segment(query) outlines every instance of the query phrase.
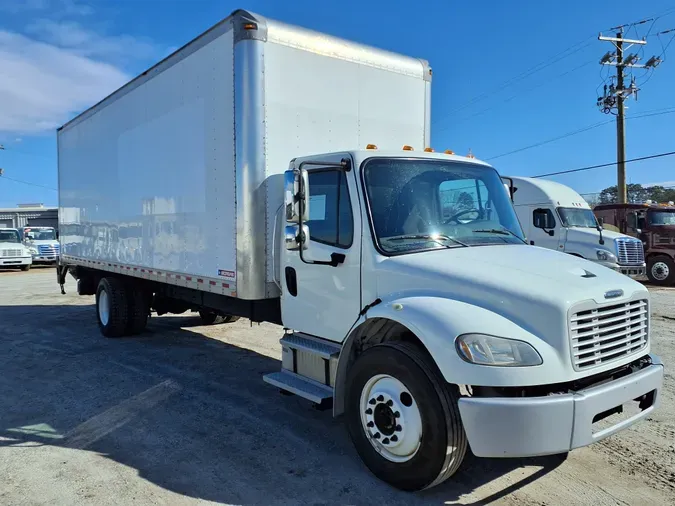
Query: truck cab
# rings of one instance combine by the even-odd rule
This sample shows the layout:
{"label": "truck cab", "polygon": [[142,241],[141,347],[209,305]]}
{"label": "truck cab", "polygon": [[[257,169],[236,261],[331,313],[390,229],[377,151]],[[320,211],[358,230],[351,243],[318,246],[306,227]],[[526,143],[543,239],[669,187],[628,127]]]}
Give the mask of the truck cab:
{"label": "truck cab", "polygon": [[22,229],[23,239],[24,244],[30,249],[34,264],[56,264],[59,256],[60,246],[55,227],[29,226]]}
{"label": "truck cab", "polygon": [[647,200],[647,203],[629,204],[599,204],[593,210],[594,214],[604,223],[605,227],[634,237],[642,242],[646,253],[647,267],[647,275],[652,283],[660,285],[675,285],[675,206],[673,202],[658,204]]}
{"label": "truck cab", "polygon": [[19,230],[11,228],[0,228],[0,267],[19,267],[24,271],[28,271],[32,264],[32,258],[31,251],[22,244],[21,238]]}
{"label": "truck cab", "polygon": [[509,177],[504,179],[511,185],[513,203],[520,222],[524,229],[530,244],[566,253],[586,259],[633,277],[643,276],[645,272],[645,264],[643,247],[641,241],[617,231],[604,230],[586,201],[575,191],[564,185],[549,180],[519,177]]}

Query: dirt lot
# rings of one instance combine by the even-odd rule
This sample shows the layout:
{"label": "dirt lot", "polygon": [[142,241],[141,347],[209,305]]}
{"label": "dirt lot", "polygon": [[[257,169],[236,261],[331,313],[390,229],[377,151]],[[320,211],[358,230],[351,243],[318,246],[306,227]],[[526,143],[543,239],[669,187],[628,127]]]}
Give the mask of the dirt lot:
{"label": "dirt lot", "polygon": [[440,487],[418,494],[403,494],[374,479],[359,461],[340,422],[332,419],[330,413],[315,411],[302,399],[283,396],[262,381],[261,374],[278,369],[280,328],[269,325],[250,327],[248,322],[200,328],[198,318],[183,316],[153,318],[146,333],[138,338],[106,340],[97,331],[92,297],[77,297],[71,278],[66,297],[59,294],[53,269],[34,269],[27,273],[0,272],[0,504],[197,504],[207,502],[250,505],[257,504],[447,504],[602,505],[675,504],[675,379],[668,365],[675,363],[675,289],[652,289],[653,351],[662,356],[668,371],[660,409],[643,424],[593,446],[572,452],[564,463],[558,458],[507,460],[468,459],[460,473]]}

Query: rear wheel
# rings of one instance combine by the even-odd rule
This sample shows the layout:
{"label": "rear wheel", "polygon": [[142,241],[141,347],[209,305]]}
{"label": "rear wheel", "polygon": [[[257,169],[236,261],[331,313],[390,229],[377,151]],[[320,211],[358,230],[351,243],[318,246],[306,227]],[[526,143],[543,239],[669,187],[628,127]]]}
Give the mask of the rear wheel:
{"label": "rear wheel", "polygon": [[25,264],[27,265],[21,265],[20,269],[25,272],[30,270],[31,266],[30,264]]}
{"label": "rear wheel", "polygon": [[457,471],[466,453],[467,443],[457,406],[458,393],[451,385],[447,385],[433,362],[418,347],[408,343],[394,342],[378,345],[368,349],[357,358],[349,373],[346,402],[346,423],[354,446],[367,467],[379,478],[397,488],[412,491],[434,486],[444,481]]}
{"label": "rear wheel", "polygon": [[101,333],[106,337],[120,337],[126,334],[129,322],[129,311],[128,296],[126,286],[120,279],[114,278],[102,278],[99,283],[96,294],[96,304],[98,323]]}
{"label": "rear wheel", "polygon": [[227,315],[220,315],[212,311],[206,310],[200,310],[199,314],[202,321],[205,325],[210,325],[227,323],[231,323],[239,320],[239,316]]}
{"label": "rear wheel", "polygon": [[648,260],[647,273],[649,279],[652,283],[660,285],[670,285],[675,283],[675,263],[670,257],[663,255],[659,256],[651,257]]}
{"label": "rear wheel", "polygon": [[128,284],[128,319],[126,331],[129,334],[139,334],[146,328],[149,315],[149,310],[148,295],[138,285]]}

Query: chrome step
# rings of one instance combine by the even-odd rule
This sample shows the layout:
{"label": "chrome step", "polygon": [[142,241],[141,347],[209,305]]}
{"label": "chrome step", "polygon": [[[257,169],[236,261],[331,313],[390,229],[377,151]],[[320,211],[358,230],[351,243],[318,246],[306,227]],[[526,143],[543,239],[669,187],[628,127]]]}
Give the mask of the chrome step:
{"label": "chrome step", "polygon": [[333,394],[333,389],[330,387],[288,371],[282,370],[283,371],[266,374],[262,377],[264,381],[285,391],[290,392],[320,405],[332,402]]}
{"label": "chrome step", "polygon": [[320,357],[328,359],[338,357],[341,349],[340,345],[317,339],[301,334],[287,334],[280,340],[281,346],[286,345],[299,351],[307,352]]}

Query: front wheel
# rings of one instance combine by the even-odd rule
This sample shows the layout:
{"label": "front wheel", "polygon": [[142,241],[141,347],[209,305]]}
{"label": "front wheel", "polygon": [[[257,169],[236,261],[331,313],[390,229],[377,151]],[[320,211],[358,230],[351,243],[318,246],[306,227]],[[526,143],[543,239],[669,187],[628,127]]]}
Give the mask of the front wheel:
{"label": "front wheel", "polygon": [[675,283],[675,264],[671,258],[662,254],[661,256],[652,257],[648,259],[647,274],[650,281],[655,284],[662,285],[670,285]]}
{"label": "front wheel", "polygon": [[30,270],[31,266],[31,264],[24,264],[26,265],[21,265],[20,269],[25,272]]}
{"label": "front wheel", "polygon": [[409,343],[394,342],[378,345],[368,349],[359,356],[349,372],[346,403],[346,423],[354,446],[367,467],[380,479],[402,490],[413,491],[438,485],[457,471],[466,453],[467,443],[457,406],[458,393],[454,387],[446,384],[434,363],[417,347]]}

